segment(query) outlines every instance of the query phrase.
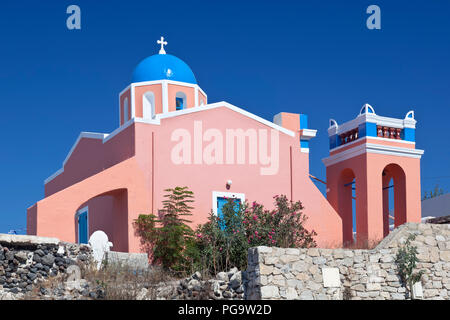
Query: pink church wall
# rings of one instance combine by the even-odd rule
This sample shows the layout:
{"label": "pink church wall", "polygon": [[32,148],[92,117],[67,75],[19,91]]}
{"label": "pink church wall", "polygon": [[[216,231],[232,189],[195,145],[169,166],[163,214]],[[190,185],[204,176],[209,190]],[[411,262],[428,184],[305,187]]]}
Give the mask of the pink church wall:
{"label": "pink church wall", "polygon": [[[280,132],[280,161],[278,174],[266,176],[261,175],[259,166],[246,164],[242,165],[199,165],[195,164],[187,165],[174,165],[170,157],[171,151],[176,143],[169,140],[174,129],[182,128],[188,130],[193,137],[193,124],[195,120],[202,119],[203,132],[209,128],[215,128],[224,133],[226,129],[249,128],[269,128],[251,119],[226,108],[219,108],[198,113],[194,113],[172,118],[164,119],[160,127],[155,127],[155,154],[159,155],[154,159],[154,197],[153,212],[162,207],[163,194],[162,190],[177,186],[188,186],[195,194],[195,210],[192,219],[194,225],[206,222],[207,217],[212,208],[212,191],[244,193],[248,202],[257,201],[268,207],[273,207],[273,197],[277,194],[284,194],[296,200],[301,200],[305,207],[305,212],[309,217],[308,224],[317,231],[321,231],[318,240],[320,244],[333,243],[337,244],[341,241],[340,222],[336,213],[320,192],[310,180],[308,176],[308,154],[300,152],[298,136],[294,138]],[[137,124],[137,136],[148,137],[151,133],[152,127],[144,124]],[[226,189],[226,180],[233,180],[230,190]],[[293,151],[291,162],[290,154],[291,146]],[[149,150],[147,145],[142,151]],[[136,153],[140,154],[139,145]],[[326,225],[321,222],[330,221]]]}
{"label": "pink church wall", "polygon": [[[51,237],[56,237],[64,241],[75,242],[77,238],[77,233],[75,219],[76,212],[91,199],[107,194],[114,194],[117,202],[115,204],[120,217],[117,221],[98,216],[96,221],[108,221],[102,227],[113,231],[112,237],[117,240],[115,249],[122,251],[139,252],[139,239],[134,236],[134,230],[131,222],[135,220],[140,213],[147,212],[150,205],[150,199],[147,192],[148,188],[147,181],[143,179],[142,169],[134,157],[121,162],[110,168],[72,185],[67,188],[49,196],[36,203],[36,208],[31,207],[27,212],[30,223],[30,230],[35,230],[37,235]],[[106,203],[96,203],[99,207],[108,208]],[[95,230],[88,230],[90,235]],[[35,226],[32,221],[36,221]],[[103,210],[104,214],[108,211]]]}
{"label": "pink church wall", "polygon": [[285,128],[292,131],[296,132],[300,130],[300,115],[298,114],[288,113],[283,111],[280,115],[281,121],[280,125]]}
{"label": "pink church wall", "polygon": [[103,144],[102,139],[83,138],[80,140],[64,167],[64,171],[45,185],[45,196],[48,196],[88,177],[135,155],[135,133],[132,125],[130,126]]}

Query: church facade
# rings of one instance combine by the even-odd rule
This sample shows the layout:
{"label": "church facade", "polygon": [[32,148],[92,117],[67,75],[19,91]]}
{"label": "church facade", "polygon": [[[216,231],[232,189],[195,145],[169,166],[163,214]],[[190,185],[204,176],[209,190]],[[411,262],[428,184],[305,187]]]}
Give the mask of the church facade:
{"label": "church facade", "polygon": [[[161,209],[165,189],[184,185],[194,192],[193,226],[206,222],[210,210],[219,215],[224,199],[233,198],[241,202],[253,200],[272,208],[274,196],[283,194],[293,201],[301,200],[308,219],[305,227],[317,231],[316,241],[320,247],[334,247],[353,241],[355,229],[357,240],[382,239],[389,231],[389,221],[394,219],[396,226],[408,221],[420,222],[420,158],[424,151],[415,149],[415,125],[414,112],[409,112],[403,120],[378,116],[372,107],[366,104],[355,119],[340,125],[331,119],[329,129],[330,155],[323,160],[327,170],[327,197],[323,195],[313,182],[309,170],[309,141],[316,136],[316,130],[309,128],[307,115],[281,112],[275,115],[273,123],[226,102],[209,103],[207,95],[199,86],[191,69],[180,59],[165,52],[162,38],[160,52],[143,60],[134,71],[131,84],[119,93],[119,127],[110,134],[86,132],[81,133],[58,171],[45,180],[45,197],[27,210],[27,233],[42,236],[56,237],[69,242],[86,242],[91,234],[97,230],[105,231],[113,245],[112,250],[126,252],[141,252],[140,243],[134,231],[133,222],[140,214],[156,213]],[[388,193],[391,188],[394,192],[393,199]]]}

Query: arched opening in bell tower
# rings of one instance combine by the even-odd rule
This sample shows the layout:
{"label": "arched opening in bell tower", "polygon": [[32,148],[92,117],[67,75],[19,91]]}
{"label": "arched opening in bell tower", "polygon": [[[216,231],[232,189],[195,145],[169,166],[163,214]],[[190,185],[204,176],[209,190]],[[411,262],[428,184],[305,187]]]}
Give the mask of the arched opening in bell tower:
{"label": "arched opening in bell tower", "polygon": [[389,227],[392,221],[394,222],[394,226],[396,227],[406,222],[406,176],[402,168],[397,164],[389,164],[382,170],[382,186],[383,190],[382,194],[383,200],[383,237],[387,236],[389,233]]}
{"label": "arched opening in bell tower", "polygon": [[338,197],[338,211],[340,215],[342,220],[343,232],[343,242],[344,246],[349,246],[353,244],[355,239],[354,235],[357,233],[355,219],[356,221],[355,211],[356,205],[355,188],[356,182],[354,171],[348,168],[342,171],[339,178]]}

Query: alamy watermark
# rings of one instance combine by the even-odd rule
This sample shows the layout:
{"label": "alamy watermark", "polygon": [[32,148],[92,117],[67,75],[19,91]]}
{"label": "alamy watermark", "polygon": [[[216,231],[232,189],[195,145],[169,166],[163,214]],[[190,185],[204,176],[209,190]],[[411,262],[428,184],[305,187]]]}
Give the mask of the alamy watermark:
{"label": "alamy watermark", "polygon": [[371,30],[376,29],[381,29],[381,10],[379,6],[375,5],[371,5],[367,8],[366,12],[367,14],[371,14],[367,19],[366,24],[367,28]]}
{"label": "alamy watermark", "polygon": [[69,16],[68,16],[66,21],[66,25],[69,30],[80,30],[81,28],[81,10],[79,6],[75,5],[71,5],[67,7],[66,13],[71,15]]}
{"label": "alamy watermark", "polygon": [[194,121],[193,131],[181,128],[175,129],[171,135],[171,141],[176,142],[171,151],[171,159],[174,164],[179,165],[200,165],[204,164],[209,165],[253,165],[260,166],[260,175],[274,175],[278,173],[279,167],[279,131],[272,129],[255,129],[251,128],[246,130],[240,128],[234,129],[225,129],[225,137],[223,132],[215,128],[210,128],[204,131],[202,121]]}

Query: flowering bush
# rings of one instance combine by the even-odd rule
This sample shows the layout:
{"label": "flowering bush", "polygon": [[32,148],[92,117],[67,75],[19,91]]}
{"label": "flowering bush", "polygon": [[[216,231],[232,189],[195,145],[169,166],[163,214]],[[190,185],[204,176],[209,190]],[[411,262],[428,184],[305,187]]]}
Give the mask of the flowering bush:
{"label": "flowering bush", "polygon": [[275,209],[271,211],[266,209],[262,205],[255,202],[250,206],[247,202],[239,207],[231,200],[221,208],[224,217],[220,218],[211,213],[207,223],[198,227],[196,231],[198,248],[203,258],[203,265],[210,271],[216,273],[234,266],[242,269],[246,269],[248,248],[256,246],[298,247],[314,247],[316,244],[313,238],[316,234],[313,229],[311,232],[304,228],[304,223],[307,218],[302,213],[303,206],[300,201],[296,202],[289,201],[286,196],[275,196]]}
{"label": "flowering bush", "polygon": [[247,241],[251,247],[256,246],[274,246],[286,248],[293,247],[310,247],[316,245],[313,238],[316,234],[314,230],[310,232],[304,228],[304,223],[307,218],[301,211],[303,207],[300,201],[294,202],[288,200],[286,196],[275,196],[275,209],[270,211],[266,209],[260,204],[253,202],[252,207],[246,207],[244,211],[244,223],[247,236]]}

